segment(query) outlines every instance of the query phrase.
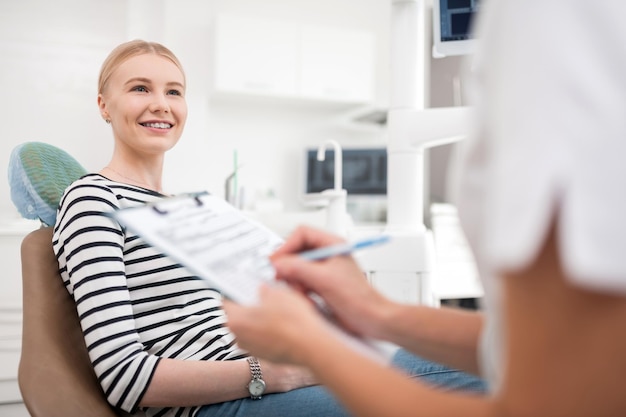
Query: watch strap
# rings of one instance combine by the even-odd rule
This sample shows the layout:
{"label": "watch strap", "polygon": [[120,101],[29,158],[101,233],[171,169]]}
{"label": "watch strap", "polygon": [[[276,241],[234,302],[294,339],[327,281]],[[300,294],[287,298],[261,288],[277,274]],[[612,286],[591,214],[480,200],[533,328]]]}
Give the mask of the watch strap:
{"label": "watch strap", "polygon": [[[248,385],[248,389],[250,394],[251,399],[256,400],[261,399],[263,394],[265,390],[265,380],[264,382],[259,360],[255,357],[251,356],[246,359],[250,368],[251,376],[251,380]],[[255,390],[260,386],[262,386],[260,394]]]}
{"label": "watch strap", "polygon": [[262,374],[261,368],[259,360],[255,357],[249,356],[251,357],[247,357],[247,360],[249,364],[252,378],[254,380],[262,380],[263,375]]}

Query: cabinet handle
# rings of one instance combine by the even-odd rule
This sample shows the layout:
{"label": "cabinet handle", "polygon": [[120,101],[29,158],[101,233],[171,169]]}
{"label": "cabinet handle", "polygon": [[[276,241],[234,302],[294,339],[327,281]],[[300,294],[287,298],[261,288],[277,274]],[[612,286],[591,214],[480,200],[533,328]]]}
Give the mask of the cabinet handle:
{"label": "cabinet handle", "polygon": [[260,82],[252,81],[247,81],[245,82],[244,83],[244,87],[249,89],[258,90],[269,90],[273,89],[273,86],[269,83]]}
{"label": "cabinet handle", "polygon": [[335,96],[333,97],[340,96],[346,96],[350,94],[350,90],[336,88],[334,87],[327,87],[323,89],[324,94],[330,96]]}

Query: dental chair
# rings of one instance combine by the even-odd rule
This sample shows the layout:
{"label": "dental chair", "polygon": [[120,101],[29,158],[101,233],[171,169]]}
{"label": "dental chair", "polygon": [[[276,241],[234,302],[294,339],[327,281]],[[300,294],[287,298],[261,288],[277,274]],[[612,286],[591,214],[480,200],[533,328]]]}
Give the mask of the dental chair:
{"label": "dental chair", "polygon": [[73,300],[66,289],[58,272],[58,264],[52,248],[52,229],[56,216],[56,209],[62,193],[70,183],[87,173],[79,163],[65,152],[51,145],[39,142],[27,142],[15,148],[11,155],[9,165],[9,178],[12,200],[23,217],[42,220],[42,227],[28,234],[22,241],[21,250],[23,293],[23,326],[21,356],[18,371],[19,388],[26,407],[32,417],[116,417],[129,415],[119,410],[114,410],[106,400],[90,362]]}

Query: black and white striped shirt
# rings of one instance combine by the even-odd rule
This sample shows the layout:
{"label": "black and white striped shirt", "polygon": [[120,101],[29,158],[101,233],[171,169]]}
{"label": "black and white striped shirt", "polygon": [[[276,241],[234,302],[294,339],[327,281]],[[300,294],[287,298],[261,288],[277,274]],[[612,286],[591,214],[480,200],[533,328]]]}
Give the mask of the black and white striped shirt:
{"label": "black and white striped shirt", "polygon": [[[69,186],[60,202],[53,240],[53,244],[64,283],[75,300],[89,355],[97,376],[109,402],[117,407],[134,412],[149,384],[158,361],[163,357],[190,360],[230,360],[243,358],[247,355],[236,346],[234,337],[225,326],[225,318],[221,305],[221,296],[204,281],[193,275],[183,267],[148,245],[105,213],[124,207],[135,206],[162,199],[164,195],[145,189],[112,181],[97,174],[89,174]],[[147,416],[193,416],[197,408],[183,408],[161,409],[145,409]]]}

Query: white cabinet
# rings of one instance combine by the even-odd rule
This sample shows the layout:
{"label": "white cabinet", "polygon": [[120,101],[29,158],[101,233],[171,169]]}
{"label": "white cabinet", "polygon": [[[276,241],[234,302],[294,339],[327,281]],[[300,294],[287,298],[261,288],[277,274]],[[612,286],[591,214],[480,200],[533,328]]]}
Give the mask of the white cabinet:
{"label": "white cabinet", "polygon": [[273,21],[226,15],[219,15],[217,21],[216,52],[216,60],[217,64],[215,76],[216,89],[222,91],[283,96],[293,96],[296,90],[297,62],[297,39],[294,35],[297,28],[295,24],[287,22]]}
{"label": "white cabinet", "polygon": [[436,258],[436,268],[432,288],[434,296],[437,300],[452,299],[474,298],[478,299],[483,296],[483,289],[473,254],[461,225],[456,207],[450,204],[442,203],[431,204],[431,225],[434,235]]}
{"label": "white cabinet", "polygon": [[16,403],[14,404],[0,404],[0,416],[13,417],[31,417],[23,403]]}
{"label": "white cabinet", "polygon": [[268,96],[350,103],[365,103],[373,101],[375,77],[375,36],[368,32],[301,24],[293,22],[221,14],[217,16],[216,30],[215,75],[215,91],[219,93],[242,93]]}
{"label": "white cabinet", "polygon": [[307,25],[300,28],[300,43],[301,59],[299,92],[301,96],[318,99],[358,102],[366,103],[373,99],[374,83],[374,35],[364,32],[348,31],[339,29]]}

